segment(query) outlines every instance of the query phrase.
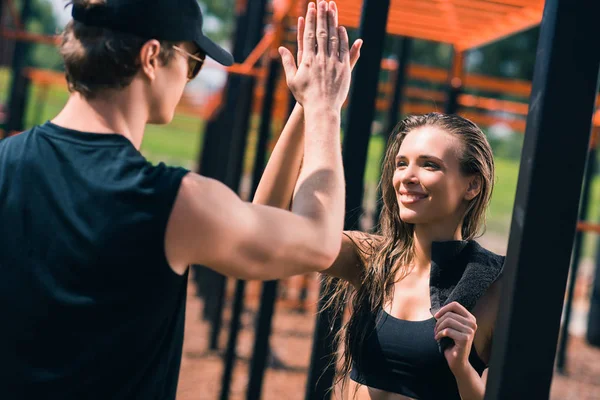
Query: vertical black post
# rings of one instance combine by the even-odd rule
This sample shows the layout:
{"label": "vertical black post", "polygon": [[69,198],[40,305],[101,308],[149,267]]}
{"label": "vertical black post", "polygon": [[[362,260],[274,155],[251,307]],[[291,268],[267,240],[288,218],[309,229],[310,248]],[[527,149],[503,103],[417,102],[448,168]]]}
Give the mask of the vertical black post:
{"label": "vertical black post", "polygon": [[[490,370],[485,400],[516,399],[544,399],[549,397],[562,308],[576,223],[592,117],[597,89],[600,58],[596,29],[600,3],[595,0],[547,0],[542,20],[521,164],[512,221],[498,316],[495,327]],[[564,137],[564,132],[569,132],[569,146],[556,146]],[[568,168],[556,168],[557,159]],[[560,184],[560,195],[555,191]]]}
{"label": "vertical black post", "polygon": [[[571,260],[571,271],[568,280],[567,296],[564,311],[564,317],[559,336],[559,342],[557,356],[557,369],[562,374],[566,373],[566,366],[567,350],[569,335],[569,325],[571,317],[573,299],[581,255],[583,240],[585,236],[584,232],[578,230],[575,235],[573,246],[573,252]],[[591,188],[595,172],[595,168],[597,153],[595,147],[592,147],[588,154],[583,184],[581,204],[579,210],[579,221],[586,221],[588,217],[589,204],[591,197]]]}
{"label": "vertical black post", "polygon": [[262,288],[260,305],[258,315],[258,326],[256,331],[251,360],[250,365],[250,374],[246,400],[258,400],[261,398],[264,374],[270,349],[269,343],[278,285],[278,280],[264,282]]}
{"label": "vertical black post", "polygon": [[[0,37],[0,66],[3,66],[5,61],[4,56],[4,49],[6,41],[6,39],[2,37]],[[3,22],[4,0],[0,0],[0,26],[2,27],[4,26]],[[0,139],[4,138],[3,137],[3,127],[1,123],[0,124]]]}
{"label": "vertical black post", "polygon": [[586,336],[587,343],[600,348],[600,237],[598,237],[595,261],[595,274],[593,282],[590,303],[590,307],[588,315],[588,320]]}
{"label": "vertical black post", "polygon": [[464,66],[464,53],[460,52],[453,48],[452,61],[449,71],[447,94],[445,109],[445,114],[453,114],[457,113],[459,109],[458,98],[462,91],[463,86]]}
{"label": "vertical black post", "polygon": [[[401,109],[403,104],[404,94],[407,78],[407,74],[413,42],[412,38],[406,37],[393,38],[396,42],[395,52],[398,56],[398,65],[395,73],[396,77],[392,102],[389,109],[385,128],[383,134],[385,144],[387,144],[392,132],[399,121],[399,116],[402,115]],[[376,225],[379,218],[383,205],[380,189],[378,187],[377,200],[377,209],[375,215]],[[383,162],[383,154],[382,159]]]}
{"label": "vertical black post", "polygon": [[[26,66],[27,60],[31,45],[26,42],[17,40],[15,43],[14,53],[12,61],[12,79],[10,95],[8,106],[8,119],[5,128],[5,134],[8,135],[15,131],[21,131],[25,129],[24,125],[25,114],[30,81],[22,72]],[[31,13],[31,0],[23,0],[20,19],[25,25]]]}
{"label": "vertical black post", "polygon": [[381,67],[381,62],[386,34],[386,29],[390,0],[365,0],[363,4],[359,36],[369,45],[361,49],[362,56],[355,68],[355,75],[350,92],[343,149],[344,157],[343,157],[347,188],[346,189],[346,206],[347,212],[345,224],[345,230],[357,229],[362,211],[362,204],[364,188],[364,175],[366,164],[368,147],[371,135],[372,124],[376,115],[376,100]]}
{"label": "vertical black post", "polygon": [[[263,283],[257,321],[257,325],[250,364],[249,381],[246,400],[257,400],[261,398],[264,374],[270,349],[269,343],[278,285],[278,281],[272,280]],[[273,59],[269,68],[269,80],[266,87],[266,95],[263,110],[259,140],[259,145],[253,179],[252,193],[255,193],[266,163],[266,151],[268,142],[270,121],[272,114],[277,78],[279,74],[280,64],[279,59]],[[295,106],[295,99],[290,93],[290,100],[288,108],[288,116],[292,112]]]}
{"label": "vertical black post", "polygon": [[315,329],[313,335],[313,343],[311,353],[311,362],[309,367],[308,378],[306,387],[305,400],[325,400],[331,398],[331,391],[335,377],[335,355],[337,350],[335,346],[335,335],[341,329],[342,321],[342,313],[334,314],[331,309],[323,310],[328,299],[333,293],[326,290],[325,281],[325,277],[322,276],[321,291],[318,306],[319,313],[317,317]]}
{"label": "vertical black post", "polygon": [[[224,90],[224,105],[211,120],[207,121],[204,130],[204,139],[198,162],[199,170],[198,172],[205,176],[224,181],[224,172],[223,161],[220,161],[219,142],[224,139],[222,135],[226,128],[224,124],[232,113],[235,106],[235,101],[226,102],[226,99],[235,99],[239,91],[239,81],[235,75],[230,75]],[[203,266],[194,265],[194,276],[198,290],[198,295],[204,299],[203,319],[214,321],[216,309],[222,307],[222,300],[216,301],[217,298],[222,298],[225,285],[225,278],[219,274]],[[233,43],[232,55],[237,62],[241,62],[247,55],[244,50],[248,26],[247,0],[238,0],[236,4],[235,33]],[[210,348],[214,350],[217,346],[216,342],[211,339]]]}
{"label": "vertical black post", "polygon": [[[250,197],[253,198],[264,170],[268,142],[271,135],[271,120],[279,66],[279,60],[273,56],[269,63],[269,72],[265,86],[265,90],[263,100],[259,133],[252,179],[252,184]],[[225,400],[229,398],[231,379],[235,363],[237,338],[239,333],[241,315],[243,307],[243,302],[245,290],[245,281],[239,280],[236,283],[236,290],[234,298],[228,342],[224,362],[224,369],[220,399]],[[259,334],[260,326],[259,326],[255,340],[260,338]],[[265,336],[268,338],[268,332]],[[247,392],[250,393],[250,387]]]}
{"label": "vertical black post", "polygon": [[[390,0],[363,0],[359,35],[368,45],[363,48],[360,62],[355,67],[355,77],[350,92],[350,96],[343,147],[343,157],[346,180],[346,207],[345,230],[357,230],[362,212],[362,203],[364,188],[364,175],[372,123],[375,117],[376,99],[389,10]],[[318,313],[314,335],[305,400],[328,399],[331,394],[329,390],[332,386],[335,374],[335,357],[334,336],[341,326],[342,312],[335,319],[331,309]],[[325,293],[321,285],[321,298],[318,305],[321,311],[330,293]]]}
{"label": "vertical black post", "polygon": [[[227,115],[231,113],[232,109],[226,109],[226,106],[231,106],[231,104],[224,104],[223,108],[219,110],[205,126],[204,141],[198,162],[199,168],[199,172],[203,175],[212,177],[216,176],[215,170],[218,170],[220,166],[217,151],[223,129],[220,123],[224,120]],[[248,32],[248,22],[249,16],[247,0],[237,0],[236,5],[235,32],[232,49],[232,54],[236,62],[241,62],[246,58],[245,47],[246,36]],[[224,99],[237,97],[239,87],[234,75],[230,75],[226,85]]]}
{"label": "vertical black post", "polygon": [[[254,92],[255,78],[250,76],[230,75],[226,95],[225,106],[222,110],[222,114],[218,116],[220,120],[218,124],[222,129],[216,150],[218,154],[218,168],[215,172],[217,179],[221,180],[234,191],[238,191],[242,173],[243,162],[250,120]],[[248,56],[258,43],[263,35],[267,0],[256,0],[247,3],[248,18],[246,35],[243,50],[244,58]],[[215,290],[215,301],[213,313],[211,320],[211,348],[216,348],[222,321],[222,312],[224,300],[226,279],[219,274],[214,282]]]}
{"label": "vertical black post", "polygon": [[237,338],[240,326],[240,318],[242,310],[246,282],[243,280],[237,280],[233,304],[229,335],[224,360],[224,369],[222,377],[220,396],[219,400],[225,400],[229,399],[231,381],[236,354],[236,350]]}
{"label": "vertical black post", "polygon": [[265,84],[265,88],[261,113],[261,119],[257,144],[255,160],[253,170],[250,199],[254,197],[265,168],[267,160],[267,153],[269,141],[271,137],[272,121],[274,102],[281,65],[279,58],[273,56],[269,62],[267,79]]}

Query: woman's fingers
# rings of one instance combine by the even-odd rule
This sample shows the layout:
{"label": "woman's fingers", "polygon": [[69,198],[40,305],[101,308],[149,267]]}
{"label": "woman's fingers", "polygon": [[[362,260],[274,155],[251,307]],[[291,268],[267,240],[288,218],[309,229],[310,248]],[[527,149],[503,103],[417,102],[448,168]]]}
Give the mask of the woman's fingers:
{"label": "woman's fingers", "polygon": [[349,39],[347,31],[344,27],[338,27],[340,43],[339,58],[341,62],[346,63],[346,62],[350,63],[350,58]]}
{"label": "woman's fingers", "polygon": [[446,337],[453,339],[456,342],[467,342],[470,338],[469,334],[450,328],[447,328],[437,333],[435,337],[435,340],[439,341],[441,338]]}
{"label": "woman's fingers", "polygon": [[447,312],[439,318],[436,324],[436,328],[441,325],[444,321],[448,319],[452,319],[457,321],[463,325],[467,326],[471,329],[475,330],[477,329],[477,325],[475,320],[471,319],[455,313],[453,312]]}
{"label": "woman's fingers", "polygon": [[462,322],[452,318],[448,318],[436,325],[435,332],[439,333],[449,328],[468,334],[474,334],[475,330],[471,326],[463,324]]}
{"label": "woman's fingers", "polygon": [[297,63],[299,66],[302,61],[304,45],[304,36],[305,24],[305,20],[303,17],[299,17],[298,19],[297,34],[297,43],[298,47],[297,58]]}
{"label": "woman's fingers", "polygon": [[351,69],[352,67],[353,69],[357,62],[360,57],[360,50],[362,46],[363,42],[362,39],[357,39],[354,43],[350,49],[350,61]]}
{"label": "woman's fingers", "polygon": [[448,304],[443,307],[435,314],[435,318],[438,319],[447,312],[453,312],[462,316],[469,319],[476,319],[464,306],[457,302],[453,302]]}

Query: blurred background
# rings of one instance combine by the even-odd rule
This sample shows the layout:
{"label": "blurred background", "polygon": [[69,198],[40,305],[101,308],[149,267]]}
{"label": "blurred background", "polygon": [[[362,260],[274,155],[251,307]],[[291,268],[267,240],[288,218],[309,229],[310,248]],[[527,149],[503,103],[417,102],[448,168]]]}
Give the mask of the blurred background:
{"label": "blurred background", "polygon": [[[461,92],[461,113],[473,118],[484,130],[494,150],[496,166],[496,185],[488,215],[487,229],[480,242],[494,251],[505,255],[512,214],[525,126],[528,92],[518,89],[529,85],[533,76],[539,27],[534,25],[488,44],[465,51],[462,67],[466,76],[495,83],[500,89],[491,90],[489,85],[465,85]],[[319,286],[318,277],[312,276],[290,278],[279,285],[267,370],[262,391],[265,399],[303,399]],[[195,170],[200,167],[207,123],[219,109],[229,72],[209,62],[198,78],[189,84],[173,122],[165,126],[148,126],[141,151],[152,163],[161,161]],[[596,260],[598,235],[592,232],[581,232],[581,247],[569,326],[568,362],[563,372],[554,374],[552,399],[600,399],[600,351],[585,340]],[[235,283],[228,280],[223,305],[223,328],[219,331],[217,348],[206,348],[211,329],[210,320],[202,317],[205,298],[196,295],[196,284],[190,283],[189,310],[179,398],[217,398],[220,389],[224,353]],[[69,96],[62,74],[62,64],[55,45],[49,42],[28,41],[26,55],[19,66],[29,78],[24,100],[23,130],[52,118],[62,107]],[[455,55],[450,44],[415,38],[411,40],[410,65],[405,84],[404,105],[398,116],[412,112],[444,111],[448,71]],[[384,59],[390,67],[381,71],[377,111],[370,135],[364,183],[363,212],[360,217],[361,228],[370,229],[373,225],[381,160],[389,127],[388,110],[393,92],[400,52],[397,38],[389,36],[384,44]],[[1,24],[4,33],[23,31],[35,34],[52,35],[59,33],[70,18],[70,9],[63,0],[30,0],[26,22],[20,26],[23,0],[2,1]],[[243,398],[248,384],[248,371],[261,287],[260,283],[250,282],[247,287],[236,354],[236,365],[231,390],[231,398]],[[205,32],[232,51],[236,25],[236,10],[241,2],[234,0],[204,0],[199,2],[205,14]],[[239,191],[243,197],[249,197],[260,124],[260,105],[263,98],[265,76],[258,76],[256,99],[252,107]],[[6,128],[14,66],[15,36],[5,35],[0,38],[0,123],[8,135],[13,133]],[[591,178],[587,221],[598,224],[600,207],[600,175]],[[272,148],[284,123],[287,107],[275,105],[267,150]],[[279,81],[275,103],[289,104],[286,89]],[[560,224],[560,215],[548,215],[547,224]],[[564,132],[564,138],[557,146],[569,146],[569,132]],[[268,56],[262,55],[256,64],[265,66],[269,61]],[[351,39],[357,38],[357,29],[350,29]],[[559,191],[549,202],[560,201]],[[556,168],[569,168],[557,160]],[[292,44],[293,31],[286,40]],[[446,76],[434,80],[438,73]]]}

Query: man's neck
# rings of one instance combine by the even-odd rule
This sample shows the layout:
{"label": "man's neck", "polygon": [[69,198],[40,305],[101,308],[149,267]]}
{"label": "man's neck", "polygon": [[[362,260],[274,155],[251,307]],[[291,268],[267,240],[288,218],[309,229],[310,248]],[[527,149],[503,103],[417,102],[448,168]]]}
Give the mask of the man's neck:
{"label": "man's neck", "polygon": [[69,129],[100,134],[114,133],[123,135],[129,139],[138,150],[141,146],[148,115],[146,105],[135,98],[133,93],[125,89],[118,92],[104,93],[92,99],[87,99],[75,91],[71,96],[61,111],[51,122],[57,125]]}

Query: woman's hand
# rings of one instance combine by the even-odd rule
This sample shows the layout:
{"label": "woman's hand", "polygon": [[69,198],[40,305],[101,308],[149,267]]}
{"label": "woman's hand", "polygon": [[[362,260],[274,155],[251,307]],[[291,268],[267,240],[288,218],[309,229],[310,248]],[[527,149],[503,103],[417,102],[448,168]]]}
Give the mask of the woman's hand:
{"label": "woman's hand", "polygon": [[457,302],[452,302],[439,310],[435,315],[437,321],[435,329],[435,339],[438,341],[444,337],[452,338],[455,344],[444,351],[444,355],[450,368],[454,374],[461,373],[472,367],[469,365],[469,356],[472,348],[474,336],[477,329],[476,318],[465,308]]}

